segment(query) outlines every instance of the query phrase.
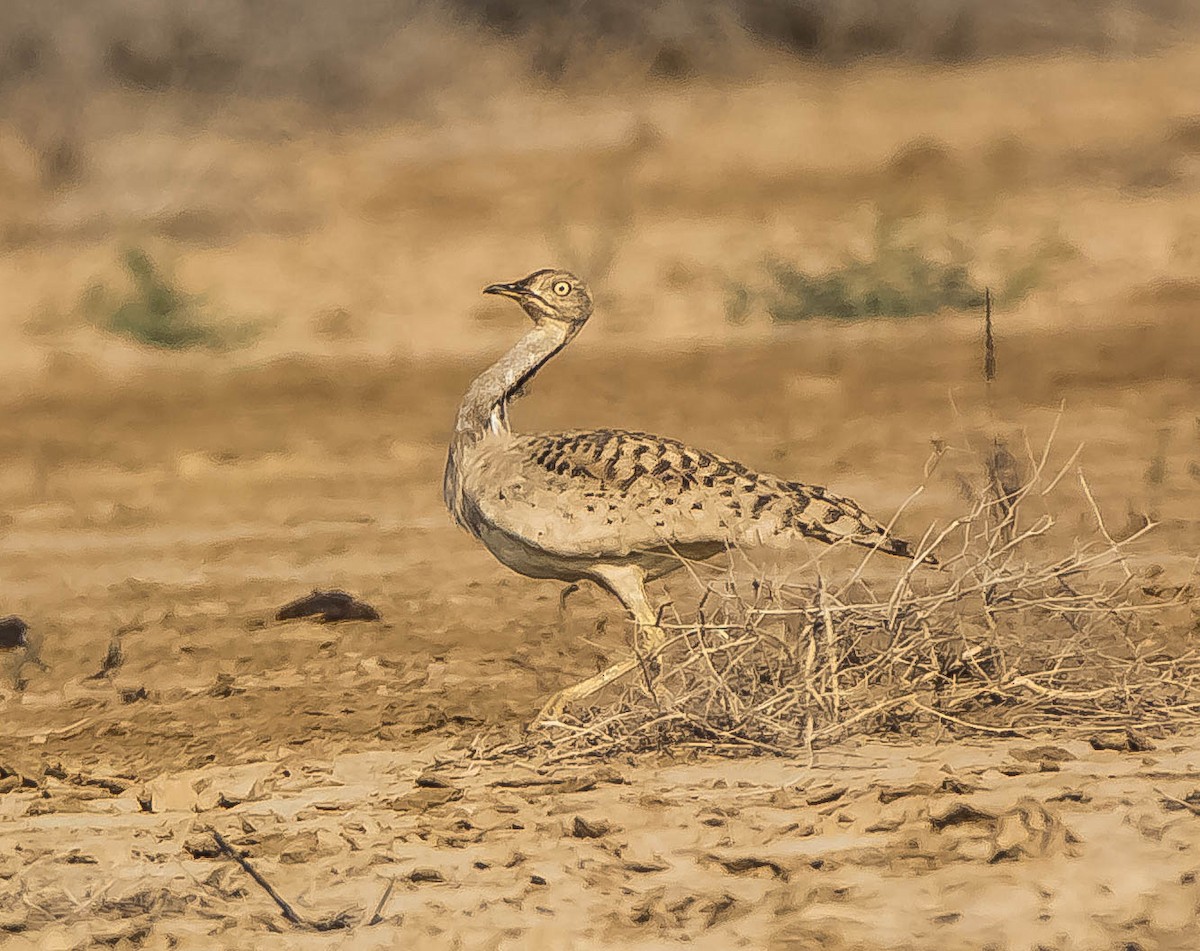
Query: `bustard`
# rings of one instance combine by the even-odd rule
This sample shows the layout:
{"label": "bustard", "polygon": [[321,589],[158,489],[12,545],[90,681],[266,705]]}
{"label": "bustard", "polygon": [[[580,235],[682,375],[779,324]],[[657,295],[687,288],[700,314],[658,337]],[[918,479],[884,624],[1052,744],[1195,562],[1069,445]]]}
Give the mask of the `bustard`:
{"label": "bustard", "polygon": [[[459,406],[444,477],[444,498],[457,523],[478,538],[501,563],[526,576],[573,582],[588,579],[611,591],[631,614],[650,653],[666,640],[644,584],[682,566],[681,557],[701,561],[724,551],[729,544],[788,544],[809,537],[829,544],[842,539],[899,556],[913,557],[910,544],[890,535],[856,503],[817,487],[758,473],[737,462],[659,436],[609,429],[542,434],[513,434],[507,422],[507,404],[541,367],[573,339],[592,314],[593,302],[585,282],[567,271],[546,268],[514,283],[492,284],[483,291],[517,300],[534,325],[508,353],[474,380]],[[568,703],[585,698],[636,668],[638,661],[632,657],[554,695],[537,719],[560,714]]]}

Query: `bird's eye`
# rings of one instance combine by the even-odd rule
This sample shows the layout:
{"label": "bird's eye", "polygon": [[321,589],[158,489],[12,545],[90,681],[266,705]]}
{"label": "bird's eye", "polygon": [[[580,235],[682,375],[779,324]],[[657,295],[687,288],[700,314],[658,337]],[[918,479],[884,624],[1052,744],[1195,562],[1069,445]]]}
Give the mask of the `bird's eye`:
{"label": "bird's eye", "polygon": [[558,281],[553,286],[553,292],[559,296],[566,296],[570,293],[571,285],[566,281]]}

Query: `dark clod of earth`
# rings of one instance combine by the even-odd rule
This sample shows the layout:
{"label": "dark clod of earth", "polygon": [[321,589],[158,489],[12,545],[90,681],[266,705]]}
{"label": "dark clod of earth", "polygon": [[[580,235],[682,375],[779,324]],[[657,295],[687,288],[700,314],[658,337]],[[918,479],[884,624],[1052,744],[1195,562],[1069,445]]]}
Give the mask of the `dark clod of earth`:
{"label": "dark clod of earth", "polygon": [[577,838],[600,838],[609,833],[612,828],[611,824],[603,820],[588,820],[581,816],[576,816],[573,822],[572,835]]}
{"label": "dark clod of earth", "polygon": [[1107,750],[1122,752],[1147,752],[1155,750],[1156,746],[1151,740],[1135,730],[1128,729],[1122,734],[1114,734],[1110,735],[1098,734],[1093,736],[1089,739],[1089,743],[1096,751]]}
{"label": "dark clod of earth", "polygon": [[310,617],[315,617],[324,624],[350,620],[376,621],[381,619],[378,611],[370,605],[355,598],[347,592],[336,590],[323,591],[315,589],[311,595],[293,601],[280,608],[275,619],[280,621]]}
{"label": "dark clod of earth", "polygon": [[27,624],[17,616],[8,616],[0,619],[0,649],[12,649],[27,647],[26,635],[28,628]]}

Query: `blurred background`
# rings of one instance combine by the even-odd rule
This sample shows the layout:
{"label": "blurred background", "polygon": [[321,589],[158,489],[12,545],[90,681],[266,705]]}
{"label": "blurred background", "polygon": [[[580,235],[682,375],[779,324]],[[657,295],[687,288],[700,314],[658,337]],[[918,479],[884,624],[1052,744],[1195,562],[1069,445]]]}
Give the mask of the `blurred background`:
{"label": "blurred background", "polygon": [[[514,577],[449,521],[440,497],[447,434],[464,386],[524,330],[524,314],[480,289],[552,264],[578,270],[595,288],[597,315],[513,412],[518,429],[617,426],[671,435],[785,476],[832,486],[887,522],[923,479],[930,485],[897,523],[911,537],[970,505],[983,433],[1003,431],[1018,470],[1036,460],[1065,405],[1050,465],[1063,465],[1077,447],[1109,530],[1122,538],[1155,519],[1154,558],[1186,567],[1200,543],[1200,4],[1192,0],[917,0],[599,0],[559,3],[507,0],[10,0],[0,5],[0,351],[0,612],[24,616],[49,668],[24,665],[13,677],[39,723],[71,690],[121,711],[108,683],[159,689],[131,722],[162,749],[191,742],[156,719],[174,689],[185,721],[211,716],[210,743],[226,709],[190,706],[184,688],[220,676],[291,684],[281,694],[247,688],[244,713],[273,736],[301,728],[314,683],[361,697],[364,676],[392,689],[395,666],[358,673],[345,656],[386,652],[405,669],[449,656],[460,672],[410,697],[417,720],[460,714],[521,723],[548,692],[595,669],[621,648],[624,617],[600,596],[563,621],[556,585]],[[344,587],[378,607],[383,626],[261,628],[279,605],[316,587]],[[1054,510],[1064,541],[1095,533],[1095,508],[1077,496]],[[985,289],[994,299],[998,376],[985,393],[981,341]],[[360,743],[379,723],[371,704],[329,726]],[[611,634],[579,640],[606,611]]]}
{"label": "blurred background", "polygon": [[1192,0],[920,0],[908,4],[863,0],[595,0],[567,3],[508,0],[193,0],[10,0],[0,8],[0,272],[10,344],[0,356],[2,369],[37,371],[50,353],[74,352],[107,366],[154,363],[155,351],[219,351],[221,365],[288,352],[427,355],[489,349],[512,334],[496,302],[479,298],[480,285],[552,263],[581,270],[598,288],[603,311],[588,336],[682,341],[749,335],[815,317],[910,317],[975,309],[987,284],[1009,317],[1044,324],[1122,320],[1167,280],[1171,306],[1200,297],[1192,282],[1200,264],[1200,5]]}

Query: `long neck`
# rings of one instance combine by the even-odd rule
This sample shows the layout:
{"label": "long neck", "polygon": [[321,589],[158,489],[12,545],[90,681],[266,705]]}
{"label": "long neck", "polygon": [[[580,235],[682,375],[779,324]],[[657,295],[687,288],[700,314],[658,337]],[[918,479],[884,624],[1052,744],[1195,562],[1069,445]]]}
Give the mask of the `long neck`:
{"label": "long neck", "polygon": [[508,431],[505,412],[507,402],[517,389],[532,378],[546,361],[565,346],[579,328],[545,321],[531,330],[503,357],[478,377],[468,389],[459,407],[454,434],[450,442],[443,487],[445,501],[458,524],[477,534],[477,529],[468,513],[468,504],[463,489],[463,454],[490,430],[497,433]]}
{"label": "long neck", "polygon": [[487,429],[507,431],[505,415],[506,404],[516,390],[529,381],[547,361],[567,344],[577,332],[577,328],[553,321],[546,321],[535,326],[518,341],[504,356],[479,376],[468,389],[460,405],[455,428],[455,440],[478,438]]}

